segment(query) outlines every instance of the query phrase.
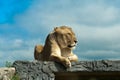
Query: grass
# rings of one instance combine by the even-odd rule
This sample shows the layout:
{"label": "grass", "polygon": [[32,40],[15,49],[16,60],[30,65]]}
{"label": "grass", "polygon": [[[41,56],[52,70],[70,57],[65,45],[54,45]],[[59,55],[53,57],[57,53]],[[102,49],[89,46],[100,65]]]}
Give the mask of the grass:
{"label": "grass", "polygon": [[12,78],[11,80],[20,80],[20,78],[18,74],[15,74]]}
{"label": "grass", "polygon": [[5,66],[6,67],[10,68],[11,66],[12,68],[12,62],[6,61]]}

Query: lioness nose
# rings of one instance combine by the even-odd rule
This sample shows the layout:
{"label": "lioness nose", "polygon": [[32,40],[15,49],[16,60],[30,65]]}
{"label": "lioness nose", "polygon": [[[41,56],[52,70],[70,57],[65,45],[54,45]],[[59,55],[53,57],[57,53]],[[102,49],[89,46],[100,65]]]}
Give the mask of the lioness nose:
{"label": "lioness nose", "polygon": [[79,41],[76,40],[73,42],[77,43]]}

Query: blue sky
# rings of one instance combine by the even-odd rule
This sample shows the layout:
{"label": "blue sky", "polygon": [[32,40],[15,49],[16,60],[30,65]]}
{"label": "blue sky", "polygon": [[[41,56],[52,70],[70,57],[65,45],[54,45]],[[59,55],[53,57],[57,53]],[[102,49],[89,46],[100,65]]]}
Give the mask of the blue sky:
{"label": "blue sky", "polygon": [[6,61],[10,61],[12,62],[16,60],[34,60],[33,55],[34,50],[34,46],[37,44],[44,44],[45,39],[48,33],[54,29],[52,28],[63,25],[71,26],[74,31],[75,32],[79,42],[74,52],[75,53],[79,56],[79,60],[99,60],[103,59],[116,60],[120,59],[120,14],[120,8],[119,3],[120,5],[120,0],[0,0],[0,66],[4,66],[4,65]]}

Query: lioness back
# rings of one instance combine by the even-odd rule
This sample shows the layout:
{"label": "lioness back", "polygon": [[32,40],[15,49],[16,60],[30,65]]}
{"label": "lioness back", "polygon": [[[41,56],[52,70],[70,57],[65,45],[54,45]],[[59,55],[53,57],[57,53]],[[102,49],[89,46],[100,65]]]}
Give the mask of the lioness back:
{"label": "lioness back", "polygon": [[41,45],[36,45],[34,51],[34,56],[35,60],[38,60],[39,59],[39,55],[40,55],[43,49],[43,46]]}

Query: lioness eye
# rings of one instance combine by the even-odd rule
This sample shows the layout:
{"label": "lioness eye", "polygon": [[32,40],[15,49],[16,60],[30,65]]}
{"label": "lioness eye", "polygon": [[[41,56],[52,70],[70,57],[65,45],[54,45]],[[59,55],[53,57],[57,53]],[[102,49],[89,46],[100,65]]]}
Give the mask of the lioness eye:
{"label": "lioness eye", "polygon": [[72,34],[68,33],[66,34],[70,35]]}

